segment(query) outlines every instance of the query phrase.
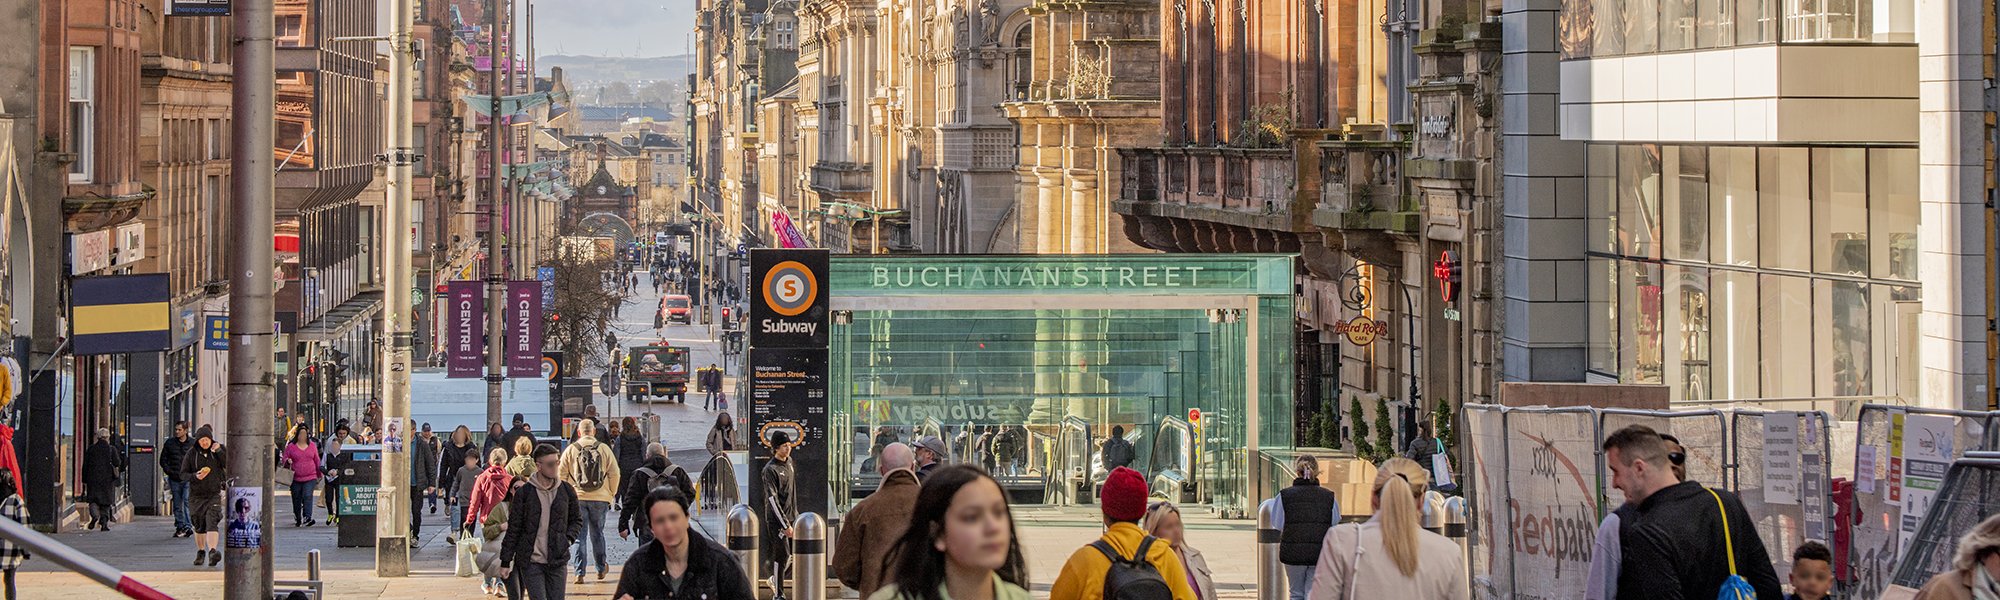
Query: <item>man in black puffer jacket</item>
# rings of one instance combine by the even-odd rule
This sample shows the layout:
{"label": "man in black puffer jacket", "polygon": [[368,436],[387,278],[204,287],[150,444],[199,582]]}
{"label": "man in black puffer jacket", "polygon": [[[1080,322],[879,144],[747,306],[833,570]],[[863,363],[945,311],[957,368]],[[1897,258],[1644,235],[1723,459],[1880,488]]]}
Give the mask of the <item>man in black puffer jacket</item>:
{"label": "man in black puffer jacket", "polygon": [[[643,500],[644,510],[651,516],[650,525],[656,539],[635,551],[625,564],[614,597],[638,600],[754,600],[753,592],[733,553],[716,542],[701,535],[689,528],[688,497],[674,487],[661,487],[650,491]],[[678,565],[669,563],[669,555],[682,557]],[[670,575],[679,579],[677,588],[667,580]]]}
{"label": "man in black puffer jacket", "polygon": [[[527,479],[526,483],[515,490],[509,505],[509,523],[499,556],[501,578],[516,575],[528,599],[563,598],[565,586],[564,573],[577,535],[583,530],[582,510],[575,490],[557,477],[560,452],[552,445],[542,444],[535,447],[532,456],[535,471]],[[549,511],[547,519],[543,519],[544,506]]]}

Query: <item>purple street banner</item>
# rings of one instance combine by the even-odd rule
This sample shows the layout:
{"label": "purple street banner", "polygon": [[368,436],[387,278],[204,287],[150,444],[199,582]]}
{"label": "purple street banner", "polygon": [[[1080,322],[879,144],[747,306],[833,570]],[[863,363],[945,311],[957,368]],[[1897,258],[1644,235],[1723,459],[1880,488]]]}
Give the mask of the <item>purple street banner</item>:
{"label": "purple street banner", "polygon": [[450,281],[447,288],[446,327],[448,343],[447,350],[447,377],[452,378],[478,378],[484,376],[483,362],[484,301],[481,295],[481,281]]}
{"label": "purple street banner", "polygon": [[542,284],[539,280],[509,281],[505,318],[507,326],[505,357],[508,378],[542,378],[543,335]]}
{"label": "purple street banner", "polygon": [[784,249],[805,248],[810,247],[801,233],[789,218],[788,214],[782,211],[772,213],[773,230]]}

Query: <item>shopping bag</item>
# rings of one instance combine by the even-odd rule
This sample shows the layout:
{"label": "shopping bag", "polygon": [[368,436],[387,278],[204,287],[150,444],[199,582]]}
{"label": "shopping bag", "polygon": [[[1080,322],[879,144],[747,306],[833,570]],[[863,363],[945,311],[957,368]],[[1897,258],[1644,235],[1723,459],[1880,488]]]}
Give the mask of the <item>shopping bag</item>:
{"label": "shopping bag", "polygon": [[455,573],[456,577],[473,577],[481,572],[476,562],[483,548],[483,539],[475,535],[464,535],[456,541],[457,551],[456,556]]}

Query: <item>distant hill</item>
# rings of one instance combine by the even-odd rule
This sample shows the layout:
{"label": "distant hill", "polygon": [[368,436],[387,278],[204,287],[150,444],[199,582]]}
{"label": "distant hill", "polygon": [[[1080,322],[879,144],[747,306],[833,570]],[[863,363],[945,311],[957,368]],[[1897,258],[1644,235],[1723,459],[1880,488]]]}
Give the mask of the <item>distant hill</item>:
{"label": "distant hill", "polygon": [[693,71],[694,57],[690,55],[651,57],[616,57],[561,55],[539,56],[536,65],[538,72],[545,72],[552,67],[561,67],[565,72],[565,78],[574,88],[580,84],[604,83],[620,81],[635,85],[641,82],[666,80],[683,83],[687,75]]}

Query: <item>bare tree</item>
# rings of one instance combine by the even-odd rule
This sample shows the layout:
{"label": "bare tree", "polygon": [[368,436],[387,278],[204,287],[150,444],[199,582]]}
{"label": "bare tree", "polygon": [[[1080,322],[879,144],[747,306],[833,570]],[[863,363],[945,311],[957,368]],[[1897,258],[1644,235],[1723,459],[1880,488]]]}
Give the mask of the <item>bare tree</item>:
{"label": "bare tree", "polygon": [[563,352],[565,359],[564,372],[578,374],[609,367],[609,357],[603,339],[625,298],[619,287],[607,284],[604,274],[616,266],[615,257],[599,255],[594,245],[574,246],[563,243],[564,238],[584,235],[575,223],[565,220],[558,228],[550,246],[556,249],[544,265],[553,267],[555,300],[546,318],[546,346]]}

